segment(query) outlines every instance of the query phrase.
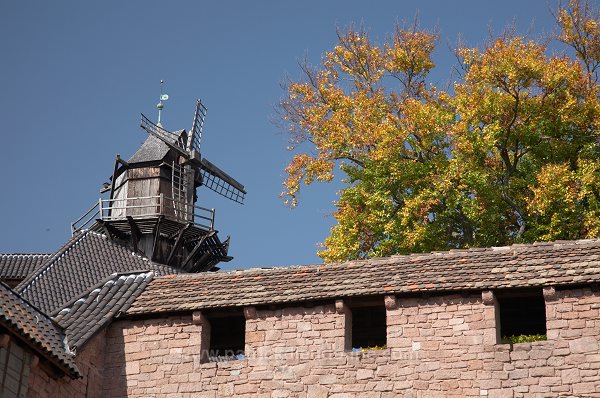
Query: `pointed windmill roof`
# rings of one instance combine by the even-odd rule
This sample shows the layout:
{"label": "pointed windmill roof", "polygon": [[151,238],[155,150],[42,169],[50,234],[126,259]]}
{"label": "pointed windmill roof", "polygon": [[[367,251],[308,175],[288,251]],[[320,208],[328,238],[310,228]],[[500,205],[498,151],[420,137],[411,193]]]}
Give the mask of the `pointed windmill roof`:
{"label": "pointed windmill roof", "polygon": [[128,161],[130,163],[135,163],[155,161],[162,160],[166,156],[170,149],[170,147],[161,140],[156,137],[152,135],[148,135],[145,141]]}
{"label": "pointed windmill roof", "polygon": [[[150,134],[134,154],[128,161],[130,163],[136,163],[158,161],[162,160],[166,156],[170,149],[171,149],[167,143],[154,135]],[[173,132],[168,132],[164,129],[162,135],[165,140],[168,140],[171,145],[175,146],[179,146],[178,142],[182,140],[182,135],[186,131],[183,129]]]}

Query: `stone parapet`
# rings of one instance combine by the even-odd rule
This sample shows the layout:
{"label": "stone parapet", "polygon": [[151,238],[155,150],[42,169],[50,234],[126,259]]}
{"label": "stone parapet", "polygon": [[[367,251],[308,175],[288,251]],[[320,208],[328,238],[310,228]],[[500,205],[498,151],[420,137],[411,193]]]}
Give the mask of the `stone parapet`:
{"label": "stone parapet", "polygon": [[115,321],[107,335],[107,351],[104,369],[104,395],[138,397],[156,396],[201,397],[378,397],[467,397],[600,396],[600,294],[587,289],[545,291],[548,340],[521,344],[497,344],[497,307],[492,292],[408,298],[389,296],[381,300],[387,309],[387,346],[383,349],[354,352],[346,350],[349,309],[342,300],[311,307],[286,307],[274,309],[246,308],[245,358],[220,362],[202,362],[201,357],[202,324],[198,314],[176,315],[157,319]]}

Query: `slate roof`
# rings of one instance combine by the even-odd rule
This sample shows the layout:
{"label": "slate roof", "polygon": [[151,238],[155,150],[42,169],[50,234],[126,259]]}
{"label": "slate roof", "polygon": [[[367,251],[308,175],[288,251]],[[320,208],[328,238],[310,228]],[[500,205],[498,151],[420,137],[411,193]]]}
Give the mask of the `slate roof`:
{"label": "slate roof", "polygon": [[4,284],[0,282],[0,325],[19,337],[35,351],[48,360],[72,378],[81,377],[74,360],[73,354],[69,352],[65,342],[65,335],[60,326]]}
{"label": "slate roof", "polygon": [[53,319],[59,323],[66,331],[69,348],[74,352],[79,349],[101,329],[109,323],[114,316],[127,309],[152,279],[154,272],[142,272],[138,273],[113,274],[96,285],[90,290],[66,305],[57,313],[53,314]]}
{"label": "slate roof", "polygon": [[0,279],[22,279],[35,271],[35,269],[42,265],[51,255],[49,254],[0,254]]}
{"label": "slate roof", "polygon": [[76,236],[68,242],[34,273],[21,282],[15,289],[26,299],[46,313],[53,313],[75,298],[79,297],[100,281],[115,273],[138,271],[155,271],[158,276],[180,272],[175,268],[153,263],[138,255],[134,254],[123,245],[109,239],[104,235],[86,230]]}
{"label": "slate roof", "polygon": [[578,241],[543,243],[481,249],[460,250],[425,254],[398,256],[326,265],[301,266],[181,275],[155,278],[129,309],[126,314],[138,314],[193,310],[197,309],[283,303],[357,296],[412,293],[421,292],[495,289],[552,285],[564,285],[600,282],[600,240],[582,240]]}

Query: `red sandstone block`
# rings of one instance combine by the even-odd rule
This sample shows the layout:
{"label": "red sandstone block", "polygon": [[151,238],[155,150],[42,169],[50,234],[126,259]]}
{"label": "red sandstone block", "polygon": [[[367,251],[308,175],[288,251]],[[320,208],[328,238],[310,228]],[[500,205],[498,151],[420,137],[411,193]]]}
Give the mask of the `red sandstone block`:
{"label": "red sandstone block", "polygon": [[445,328],[449,326],[449,321],[447,320],[436,320],[431,323],[432,327],[436,329],[443,328]]}
{"label": "red sandstone block", "polygon": [[452,369],[443,369],[435,372],[435,378],[439,380],[456,379],[460,378],[460,371]]}
{"label": "red sandstone block", "polygon": [[561,378],[559,377],[544,377],[539,379],[539,385],[542,386],[556,386],[561,385]]}
{"label": "red sandstone block", "polygon": [[436,351],[440,349],[440,342],[438,341],[422,341],[421,343],[420,341],[421,350],[431,350]]}
{"label": "red sandstone block", "polygon": [[438,320],[449,320],[454,319],[454,315],[452,312],[456,311],[454,310],[448,310],[448,309],[444,312],[442,312],[438,314]]}
{"label": "red sandstone block", "polygon": [[124,345],[124,352],[127,353],[139,352],[141,349],[141,344],[138,342],[132,342],[134,343],[129,343]]}
{"label": "red sandstone block", "polygon": [[568,300],[564,300],[560,303],[557,303],[554,307],[556,308],[557,312],[572,312],[573,310],[573,306]]}
{"label": "red sandstone block", "polygon": [[139,335],[136,335],[137,337],[136,341],[141,342],[147,342],[145,343],[153,342],[162,341],[166,338],[164,336],[157,334],[143,334]]}
{"label": "red sandstone block", "polygon": [[191,344],[190,343],[189,339],[171,339],[167,341],[167,344],[168,348],[178,348],[187,347]]}
{"label": "red sandstone block", "polygon": [[159,330],[158,326],[157,326],[154,324],[148,324],[150,325],[146,325],[146,326],[143,333],[145,335],[149,335],[158,334]]}
{"label": "red sandstone block", "polygon": [[432,328],[422,328],[421,330],[420,328],[419,335],[422,337],[429,337],[434,336],[435,332],[436,331]]}
{"label": "red sandstone block", "polygon": [[529,375],[532,377],[554,377],[556,374],[556,370],[555,372],[554,368],[548,367],[537,367],[535,368],[531,368],[529,371]]}
{"label": "red sandstone block", "polygon": [[320,336],[323,338],[327,338],[344,337],[345,333],[344,334],[344,330],[336,329],[332,329],[334,330],[324,330],[320,332]]}
{"label": "red sandstone block", "polygon": [[434,335],[437,337],[449,337],[454,335],[456,333],[451,329],[439,328],[441,329],[434,329]]}
{"label": "red sandstone block", "polygon": [[[140,335],[133,334],[130,334],[122,336],[122,341],[126,343],[134,342],[138,339],[136,338]],[[116,340],[118,339],[113,339],[113,341]]]}
{"label": "red sandstone block", "polygon": [[576,354],[583,353],[597,353],[599,348],[598,340],[593,337],[583,337],[569,342],[569,347],[572,353]]}
{"label": "red sandstone block", "polygon": [[[309,339],[322,336],[321,335],[321,332],[317,331],[305,331],[307,332],[303,332],[299,335],[304,339]],[[282,332],[278,330],[273,330],[275,331],[269,331],[266,333],[273,332]],[[269,340],[268,336],[267,339],[268,340]],[[280,338],[276,339],[279,340]]]}
{"label": "red sandstone block", "polygon": [[144,350],[140,352],[129,353],[125,354],[125,358],[127,362],[132,361],[136,361],[149,358],[151,356],[150,355],[149,351]]}
{"label": "red sandstone block", "polygon": [[419,329],[418,329],[414,327],[403,327],[402,330],[402,336],[405,337],[415,337],[419,336]]}
{"label": "red sandstone block", "polygon": [[530,353],[530,359],[534,360],[541,359],[547,359],[552,355],[552,351],[549,349],[542,349],[533,347]]}
{"label": "red sandstone block", "polygon": [[492,389],[500,389],[501,385],[501,381],[497,379],[483,379],[485,380],[480,379],[479,381],[479,385],[481,389],[489,390]]}
{"label": "red sandstone block", "polygon": [[256,384],[249,383],[246,383],[242,384],[238,384],[234,386],[234,390],[235,394],[249,394],[258,392],[258,385]]}
{"label": "red sandstone block", "polygon": [[177,393],[179,388],[179,385],[175,384],[164,384],[160,386],[160,393],[163,394],[173,393]]}
{"label": "red sandstone block", "polygon": [[142,380],[138,381],[138,388],[148,389],[151,388],[157,388],[157,390],[159,386],[161,381],[157,380]]}
{"label": "red sandstone block", "polygon": [[511,389],[489,389],[488,392],[488,398],[513,398],[514,396],[514,391]]}

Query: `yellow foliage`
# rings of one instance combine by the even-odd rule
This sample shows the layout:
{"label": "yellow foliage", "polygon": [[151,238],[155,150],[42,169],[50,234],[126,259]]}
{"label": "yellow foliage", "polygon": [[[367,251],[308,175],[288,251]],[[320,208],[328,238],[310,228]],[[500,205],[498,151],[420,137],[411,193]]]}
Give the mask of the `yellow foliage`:
{"label": "yellow foliage", "polygon": [[561,31],[559,39],[575,48],[576,58],[551,54],[543,43],[509,33],[489,42],[484,49],[463,47],[457,50],[465,73],[448,93],[428,84],[427,75],[435,66],[431,58],[438,35],[413,28],[396,29],[391,38],[380,45],[371,40],[365,30],[338,32],[339,42],[316,69],[303,65],[306,81],[289,83],[286,96],[281,102],[281,112],[289,131],[293,157],[287,168],[282,195],[288,205],[296,206],[302,185],[330,181],[341,170],[348,186],[341,190],[334,216],[337,222],[318,254],[327,262],[411,252],[545,240],[600,236],[600,119],[599,88],[596,76],[600,57],[597,13],[586,4],[573,1],[556,15]]}

